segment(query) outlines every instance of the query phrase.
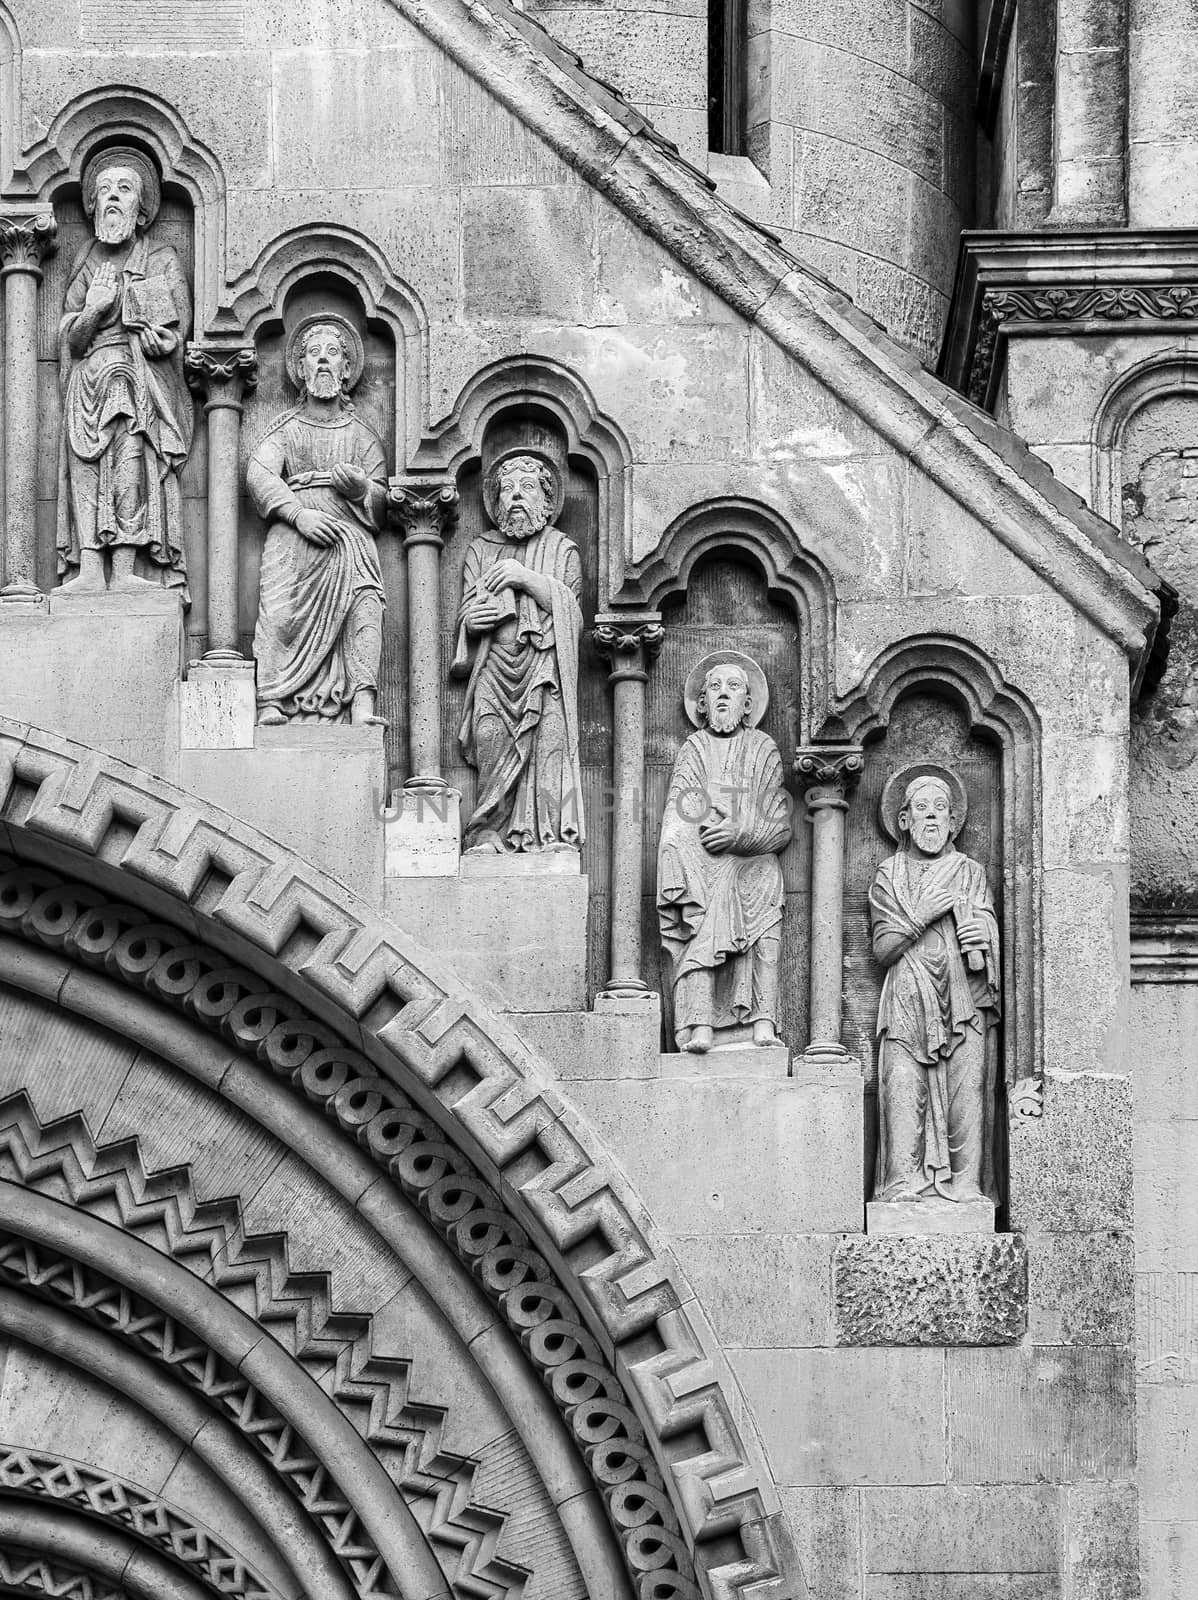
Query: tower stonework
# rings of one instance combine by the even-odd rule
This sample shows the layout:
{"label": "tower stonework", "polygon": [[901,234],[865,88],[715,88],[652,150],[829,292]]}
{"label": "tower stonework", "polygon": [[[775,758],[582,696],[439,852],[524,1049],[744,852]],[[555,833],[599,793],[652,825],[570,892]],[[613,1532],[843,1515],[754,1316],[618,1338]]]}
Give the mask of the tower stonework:
{"label": "tower stonework", "polygon": [[1183,4],[936,0],[597,4],[494,0],[194,0],[0,1],[0,1591],[149,1600],[1188,1600],[1198,1559],[1194,1035],[1198,1025],[1198,382],[1198,285]]}

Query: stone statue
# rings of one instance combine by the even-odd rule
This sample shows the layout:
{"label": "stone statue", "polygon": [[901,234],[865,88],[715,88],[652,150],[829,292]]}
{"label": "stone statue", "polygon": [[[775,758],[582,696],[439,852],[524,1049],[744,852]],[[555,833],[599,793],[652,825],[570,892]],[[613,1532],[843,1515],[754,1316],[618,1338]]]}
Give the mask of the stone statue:
{"label": "stone statue", "polygon": [[578,697],[582,569],[577,545],[553,525],[564,501],[564,470],[548,450],[526,444],[510,446],[484,462],[483,501],[493,528],[472,540],[465,559],[453,676],[469,676],[459,736],[464,756],[478,771],[477,802],[464,830],[463,850],[480,854],[577,850],[584,838],[579,742]]}
{"label": "stone statue", "polygon": [[110,148],[91,158],[83,174],[83,199],[96,233],[70,271],[59,332],[60,371],[63,387],[58,510],[58,568],[65,590],[98,591],[105,589],[105,552],[110,559],[109,589],[120,592],[159,586],[134,573],[138,552],[166,586],[186,588],[179,475],[192,446],[193,408],[183,371],[184,345],[191,323],[190,296],[176,251],[149,235],[160,206],[160,180],[150,160],[131,148]]}
{"label": "stone statue", "polygon": [[722,651],[704,657],[690,673],[683,696],[696,731],[685,742],[674,765],[659,842],[657,899],[662,941],[672,969],[675,1036],[679,1049],[699,1053],[748,1041],[763,1046],[777,1043],[778,970],[784,890],[778,855],[792,840],[790,809],[782,784],[782,760],[776,742],[757,728],[768,704],[768,688],[759,665],[738,652]]}
{"label": "stone statue", "polygon": [[386,482],[383,446],[375,432],[356,415],[349,396],[362,374],[365,348],[349,320],[332,313],[307,316],[289,335],[286,352],[287,372],[303,397],[300,404],[277,417],[253,448],[246,475],[250,498],[269,526],[260,571],[260,596],[254,643],[257,671],[258,723],[269,726],[286,722],[375,724],[385,596],[374,536],[384,523]]}
{"label": "stone statue", "polygon": [[923,764],[903,769],[888,780],[881,802],[882,823],[901,848],[880,865],[869,894],[874,955],[886,970],[878,1014],[879,1142],[875,1200],[904,1202],[938,1196],[955,1201],[994,1200],[991,1143],[999,1006],[999,937],[995,909],[982,865],[957,851],[953,842],[966,821],[967,799],[961,779],[943,767]]}

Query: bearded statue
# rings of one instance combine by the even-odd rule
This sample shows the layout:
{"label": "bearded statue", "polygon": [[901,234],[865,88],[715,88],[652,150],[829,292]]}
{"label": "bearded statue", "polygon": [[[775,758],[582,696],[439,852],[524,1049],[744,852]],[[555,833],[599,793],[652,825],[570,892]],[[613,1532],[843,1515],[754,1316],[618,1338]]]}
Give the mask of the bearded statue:
{"label": "bearded statue", "polygon": [[178,257],[171,245],[153,240],[152,229],[160,204],[159,178],[150,160],[132,148],[112,148],[92,157],[83,174],[84,205],[96,234],[74,264],[67,286],[58,337],[63,401],[58,508],[58,565],[65,590],[126,592],[164,585],[186,589],[179,475],[192,446],[193,408],[183,372],[183,351],[191,320],[190,296]]}
{"label": "bearded statue", "polygon": [[464,851],[485,854],[579,849],[584,836],[579,756],[578,667],[583,620],[579,604],[583,573],[577,545],[552,524],[565,498],[560,470],[549,453],[522,445],[509,449],[488,465],[484,479],[484,503],[494,526],[472,541],[465,557],[453,674],[468,678],[459,736],[464,756],[478,772],[477,801],[464,830]]}

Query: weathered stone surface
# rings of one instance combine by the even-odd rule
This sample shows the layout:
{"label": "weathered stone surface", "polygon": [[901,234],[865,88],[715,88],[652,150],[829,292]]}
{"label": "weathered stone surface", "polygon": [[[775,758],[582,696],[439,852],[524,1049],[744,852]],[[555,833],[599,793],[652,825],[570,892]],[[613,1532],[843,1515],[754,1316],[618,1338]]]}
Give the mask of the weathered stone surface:
{"label": "weathered stone surface", "polygon": [[811,1592],[822,1600],[860,1600],[862,1589],[861,1564],[860,1491],[856,1489],[787,1487],[780,1492],[783,1508]]}
{"label": "weathered stone surface", "polygon": [[[937,1350],[747,1350],[731,1353],[730,1360],[754,1412],[779,1484],[810,1486],[893,1484],[944,1484],[948,1478],[944,1421],[944,1353]],[[884,1430],[877,1425],[880,1415],[887,1419]]]}
{"label": "weathered stone surface", "polygon": [[1064,1482],[1079,1479],[1126,1479],[1133,1471],[1134,1455],[1132,1408],[1133,1363],[1130,1351],[1105,1347],[1028,1346],[1007,1350],[949,1350],[947,1354],[949,1477],[955,1483]]}
{"label": "weathered stone surface", "polygon": [[1016,1343],[1025,1330],[1027,1318],[1027,1250],[1019,1235],[994,1235],[988,1238],[894,1237],[842,1238],[833,1256],[833,1279],[838,1343],[848,1345],[992,1345]]}
{"label": "weathered stone surface", "polygon": [[1096,1228],[1128,1229],[1132,1221],[1131,1162],[1131,1083],[1123,1077],[1050,1072],[1046,1082],[1043,1117],[1023,1122],[1012,1136],[1010,1148],[1011,1227],[1021,1230],[1093,1232]]}
{"label": "weathered stone surface", "polygon": [[682,1266],[708,1313],[723,1346],[782,1349],[827,1346],[834,1341],[831,1289],[831,1259],[837,1243],[837,1235],[716,1234],[680,1236],[675,1241]]}
{"label": "weathered stone surface", "polygon": [[1133,1341],[1135,1330],[1135,1284],[1133,1243],[1131,1234],[1112,1230],[1104,1232],[1055,1233],[1037,1232],[1030,1236],[1028,1248],[1028,1332],[1034,1342],[1085,1345],[1127,1345]]}
{"label": "weathered stone surface", "polygon": [[957,1202],[937,1196],[907,1201],[870,1201],[866,1208],[866,1228],[871,1235],[903,1237],[990,1234],[994,1231],[995,1208],[993,1202],[985,1199]]}
{"label": "weathered stone surface", "polygon": [[1063,1492],[1052,1486],[1004,1485],[1000,1487],[899,1488],[869,1489],[862,1492],[862,1544],[866,1573],[955,1574],[1055,1573],[1058,1563],[1059,1524]]}
{"label": "weathered stone surface", "polygon": [[461,850],[460,794],[454,789],[431,794],[401,792],[394,795],[389,810],[398,814],[386,817],[384,873],[388,877],[457,877],[459,869]]}
{"label": "weathered stone surface", "polygon": [[183,749],[252,748],[254,741],[255,711],[254,677],[252,663],[246,662],[231,670],[194,666],[180,688],[180,742]]}
{"label": "weathered stone surface", "polygon": [[660,1075],[661,999],[655,994],[633,1001],[598,1000],[594,1010],[522,1012],[512,1014],[513,1025],[533,1044],[554,1068],[560,1082],[572,1079],[649,1078]]}

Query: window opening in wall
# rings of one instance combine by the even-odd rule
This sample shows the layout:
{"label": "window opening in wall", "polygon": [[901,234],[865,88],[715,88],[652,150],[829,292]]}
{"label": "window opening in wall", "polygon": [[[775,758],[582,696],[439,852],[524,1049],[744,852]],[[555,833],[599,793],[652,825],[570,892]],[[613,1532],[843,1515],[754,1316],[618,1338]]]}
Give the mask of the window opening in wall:
{"label": "window opening in wall", "polygon": [[708,0],[708,143],[710,151],[731,155],[744,154],[747,91],[746,70],[747,18],[747,0]]}

